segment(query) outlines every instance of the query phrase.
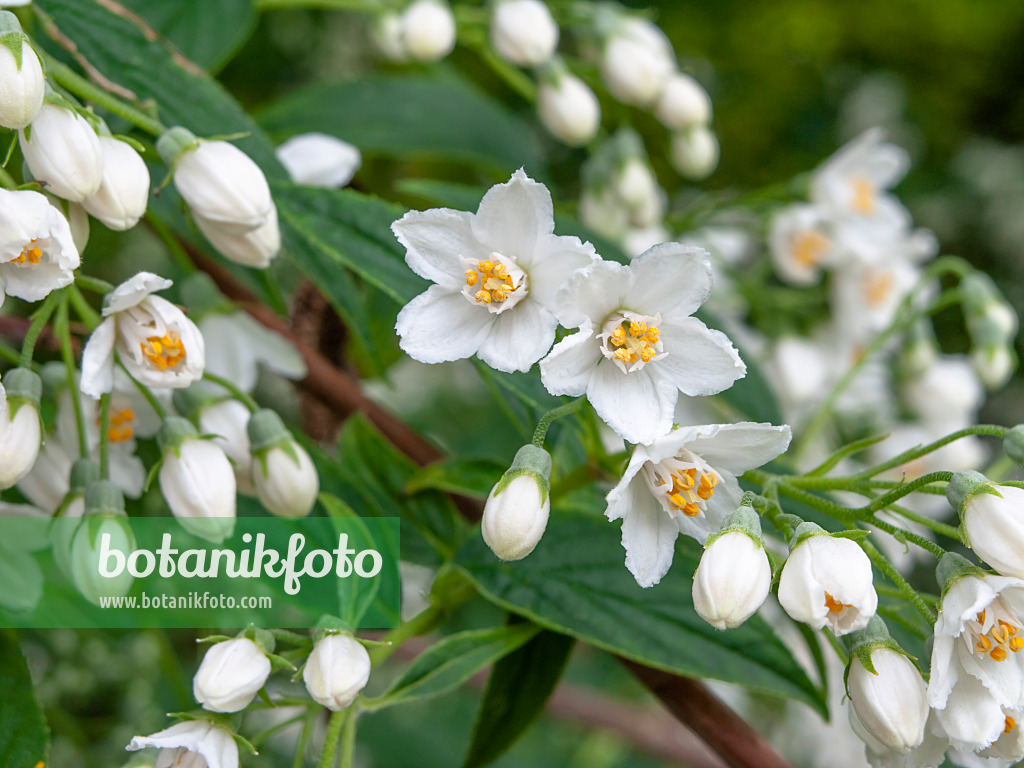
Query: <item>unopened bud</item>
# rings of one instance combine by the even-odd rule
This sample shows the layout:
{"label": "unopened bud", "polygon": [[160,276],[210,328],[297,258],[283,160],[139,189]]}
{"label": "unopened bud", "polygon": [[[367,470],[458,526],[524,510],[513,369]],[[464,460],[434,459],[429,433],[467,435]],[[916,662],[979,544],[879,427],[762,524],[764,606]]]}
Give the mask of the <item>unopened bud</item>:
{"label": "unopened bud", "polygon": [[682,73],[674,73],[667,81],[655,109],[658,119],[667,127],[673,130],[683,130],[698,126],[706,125],[711,121],[712,108],[710,98],[705,90],[694,78]]}
{"label": "unopened bud", "polygon": [[559,40],[559,30],[547,6],[540,0],[501,0],[495,7],[491,18],[490,33],[491,42],[499,56],[513,64],[523,67],[534,67],[548,61],[553,54]]}
{"label": "unopened bud", "polygon": [[565,71],[560,71],[549,77],[542,78],[538,92],[538,112],[543,125],[554,136],[569,146],[578,146],[588,143],[595,136],[600,125],[601,112],[597,98],[591,89],[579,78]]}
{"label": "unopened bud", "polygon": [[371,661],[364,646],[350,635],[340,633],[326,635],[316,643],[303,669],[303,680],[310,695],[314,700],[332,711],[340,711],[349,706],[367,684],[371,668]]}
{"label": "unopened bud", "polygon": [[548,521],[550,506],[550,487],[551,457],[544,449],[527,444],[518,451],[510,467],[489,494],[484,510],[481,529],[484,540],[499,558],[506,561],[519,560],[531,553],[542,537]]}
{"label": "unopened bud", "polygon": [[193,692],[196,699],[205,709],[214,712],[237,712],[247,707],[265,683],[271,672],[271,664],[263,649],[250,639],[243,636],[214,644],[206,653],[193,681]]}
{"label": "unopened bud", "polygon": [[711,625],[723,630],[740,626],[761,606],[769,593],[772,579],[772,570],[761,539],[760,523],[756,512],[751,507],[741,507],[725,521],[721,531],[709,539],[694,577],[692,589],[694,606],[698,614]]}
{"label": "unopened bud", "polygon": [[673,165],[680,174],[689,179],[700,180],[710,175],[717,167],[720,149],[717,139],[712,131],[704,126],[698,126],[673,135],[671,158]]}
{"label": "unopened bud", "polygon": [[16,130],[24,128],[34,120],[42,107],[45,90],[45,79],[40,62],[14,14],[9,11],[0,10],[0,126]]}

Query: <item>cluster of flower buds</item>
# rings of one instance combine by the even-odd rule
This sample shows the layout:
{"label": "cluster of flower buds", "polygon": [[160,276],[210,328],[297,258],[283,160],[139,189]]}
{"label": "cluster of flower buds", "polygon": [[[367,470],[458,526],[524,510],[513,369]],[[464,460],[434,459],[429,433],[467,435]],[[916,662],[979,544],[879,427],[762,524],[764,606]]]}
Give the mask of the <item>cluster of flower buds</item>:
{"label": "cluster of flower buds", "polygon": [[374,39],[380,51],[391,61],[400,62],[406,61],[433,62],[448,56],[454,48],[456,37],[456,22],[451,9],[446,0],[415,0],[400,13],[383,14],[377,21],[374,31]]}
{"label": "cluster of flower buds", "polygon": [[971,361],[980,379],[990,390],[1004,386],[1016,369],[1017,357],[1013,345],[1019,326],[1017,315],[989,276],[978,270],[964,277],[959,286],[962,297],[962,305],[972,345]]}

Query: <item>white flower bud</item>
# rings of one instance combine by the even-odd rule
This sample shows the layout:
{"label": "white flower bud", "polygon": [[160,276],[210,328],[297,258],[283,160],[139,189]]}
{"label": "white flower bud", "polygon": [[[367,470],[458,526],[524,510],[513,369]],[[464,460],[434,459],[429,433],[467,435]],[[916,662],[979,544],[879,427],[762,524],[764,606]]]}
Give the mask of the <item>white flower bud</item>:
{"label": "white flower bud", "polygon": [[6,373],[0,386],[0,489],[10,488],[24,478],[31,470],[39,454],[42,438],[39,405],[42,385],[39,376],[27,369],[19,368]]}
{"label": "white flower bud", "polygon": [[346,186],[361,166],[362,158],[358,148],[333,136],[321,133],[313,132],[293,136],[276,149],[277,158],[285,167],[294,183],[310,186],[326,188],[338,188]]}
{"label": "white flower bud", "polygon": [[587,85],[577,77],[566,72],[558,75],[553,79],[542,79],[538,92],[538,112],[543,125],[554,136],[569,146],[578,146],[588,143],[595,136],[600,125],[601,112],[597,97]]}
{"label": "white flower bud", "polygon": [[672,139],[671,161],[678,172],[685,177],[694,180],[700,180],[710,175],[717,167],[720,151],[717,139],[712,131],[704,126],[698,126],[686,131],[675,134]]}
{"label": "white flower bud", "polygon": [[271,664],[262,648],[248,638],[242,637],[214,644],[206,653],[193,680],[193,691],[195,699],[207,710],[214,712],[237,712],[248,706],[265,683],[271,672]]}
{"label": "white flower bud", "polygon": [[309,656],[303,671],[303,679],[308,692],[315,701],[333,711],[339,711],[348,707],[367,684],[371,669],[371,661],[365,648],[353,637],[343,634],[330,634],[318,641]]}
{"label": "white flower bud", "polygon": [[668,78],[674,70],[675,58],[670,44],[662,31],[648,20],[632,17],[623,20],[620,27],[605,44],[601,65],[601,76],[612,95],[624,103],[642,106],[651,106],[660,95]]}
{"label": "white flower bud", "polygon": [[688,75],[676,72],[667,81],[655,109],[656,116],[667,127],[673,130],[683,130],[693,127],[706,125],[711,121],[712,107],[710,97],[701,85],[693,78]]}
{"label": "white flower bud", "polygon": [[559,37],[559,30],[546,4],[540,0],[504,0],[496,5],[491,18],[490,33],[491,43],[498,54],[507,61],[520,67],[534,67],[548,61],[556,49]]}
{"label": "white flower bud", "polygon": [[174,168],[174,185],[196,217],[233,226],[241,233],[264,225],[272,214],[274,207],[267,180],[258,165],[242,151],[226,141],[200,141],[184,128],[176,127],[166,132],[158,141],[157,148],[163,159]]}
{"label": "white flower bud", "polygon": [[976,554],[1003,576],[1024,578],[1024,489],[990,483],[984,475],[973,471],[964,471],[956,474],[947,486],[946,495],[952,506],[960,513],[968,544]]}
{"label": "white flower bud", "polygon": [[315,466],[307,453],[293,438],[274,411],[265,408],[250,417],[247,428],[252,452],[251,479],[260,502],[273,514],[283,517],[301,517],[310,513],[319,493],[319,479]]}
{"label": "white flower bud", "polygon": [[103,152],[96,132],[87,120],[72,110],[51,104],[44,104],[30,129],[20,129],[20,145],[26,162],[34,178],[46,184],[49,192],[73,202],[80,202],[96,193],[103,180]]}
{"label": "white flower bud", "polygon": [[486,543],[499,558],[505,561],[520,560],[532,552],[542,537],[548,521],[550,508],[549,485],[552,457],[541,448],[528,444],[519,450],[510,468],[493,488],[486,501],[481,524],[481,533]]}
{"label": "white flower bud", "polygon": [[202,406],[198,413],[198,422],[200,430],[203,434],[216,436],[212,439],[224,452],[228,459],[232,462],[238,491],[248,495],[255,495],[255,490],[252,485],[251,474],[252,459],[247,429],[247,425],[250,415],[248,408],[237,400],[228,399]]}
{"label": "white flower bud", "polygon": [[442,0],[417,0],[401,15],[402,42],[404,50],[411,58],[423,62],[432,62],[446,57],[454,48],[456,37],[456,28],[454,16],[448,4]]}
{"label": "white flower bud", "polygon": [[879,645],[870,652],[870,660],[876,674],[867,670],[857,655],[853,655],[849,668],[848,688],[853,706],[861,723],[872,736],[887,747],[901,754],[905,754],[922,743],[929,709],[925,682],[912,661],[900,652]]}
{"label": "white flower bud", "polygon": [[404,46],[402,26],[402,19],[400,15],[392,12],[383,14],[377,18],[371,29],[371,36],[375,44],[388,60],[395,62],[402,62],[409,58]]}
{"label": "white flower bud", "polygon": [[241,232],[234,225],[208,220],[196,214],[192,217],[200,230],[221,255],[233,262],[246,266],[257,268],[267,268],[272,260],[280,253],[281,241],[277,210],[273,206],[265,223],[256,228]]}
{"label": "white flower bud", "polygon": [[762,605],[770,590],[772,575],[771,566],[763,546],[745,531],[733,530],[725,533],[711,541],[702,556],[693,581],[693,602],[698,615],[711,625],[723,630],[740,626]]}
{"label": "white flower bud", "polygon": [[137,151],[126,142],[107,136],[99,136],[104,160],[101,186],[95,194],[82,201],[82,207],[112,230],[123,231],[134,227],[147,210],[150,178],[147,166]]}
{"label": "white flower bud", "polygon": [[837,636],[864,628],[877,608],[877,596],[874,587],[870,560],[858,544],[852,540],[830,536],[811,523],[804,523],[797,530],[798,543],[794,546],[784,567],[779,581],[778,596],[781,605],[790,617],[817,629],[828,625]]}
{"label": "white flower bud", "polygon": [[1005,385],[1013,375],[1017,365],[1016,355],[1010,347],[1003,345],[995,345],[976,349],[971,352],[971,362],[978,376],[986,387],[992,391]]}
{"label": "white flower bud", "polygon": [[169,417],[161,427],[157,437],[164,453],[159,475],[160,489],[172,513],[187,531],[211,542],[220,543],[233,532],[236,518],[236,487],[233,470],[223,450],[211,440],[201,439],[191,423],[180,417]]}
{"label": "white flower bud", "polygon": [[644,160],[634,157],[627,161],[615,178],[615,190],[618,197],[629,213],[630,224],[637,227],[647,227],[656,224],[664,214],[666,203],[666,196],[651,168]]}
{"label": "white flower bud", "polygon": [[99,605],[101,598],[127,595],[135,579],[126,567],[119,575],[110,578],[102,576],[99,571],[101,546],[105,535],[109,535],[109,548],[128,553],[135,549],[134,536],[125,519],[123,497],[119,489],[109,481],[101,480],[93,483],[86,489],[84,517],[76,529],[70,546],[70,573],[75,586],[84,597],[95,605]]}
{"label": "white flower bud", "polygon": [[45,81],[41,65],[37,56],[21,30],[16,18],[9,12],[0,11],[0,126],[16,130],[24,128],[34,120],[42,107],[45,89]]}

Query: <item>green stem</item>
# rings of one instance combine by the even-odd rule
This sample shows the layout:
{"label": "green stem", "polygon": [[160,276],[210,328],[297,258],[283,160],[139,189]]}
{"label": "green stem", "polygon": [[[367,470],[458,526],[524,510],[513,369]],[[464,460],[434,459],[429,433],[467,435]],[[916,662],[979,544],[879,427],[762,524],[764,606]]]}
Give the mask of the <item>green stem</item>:
{"label": "green stem", "polygon": [[100,475],[103,480],[109,479],[109,443],[110,403],[110,393],[106,392],[101,395],[100,402]]}
{"label": "green stem", "polygon": [[249,739],[250,743],[257,747],[268,738],[278,732],[306,718],[307,713],[303,713],[272,726],[261,732]]}
{"label": "green stem", "polygon": [[32,316],[32,321],[24,339],[21,354],[21,367],[30,369],[33,361],[35,345],[47,322],[62,300],[64,290],[57,290],[51,292],[40,307]]}
{"label": "green stem", "polygon": [[4,169],[0,166],[0,187],[10,190],[16,189],[17,183],[15,179]]}
{"label": "green stem", "polygon": [[945,524],[914,512],[904,507],[897,505],[892,505],[891,508],[893,512],[905,518],[928,528],[940,534],[957,541],[961,541],[959,529],[951,525]]}
{"label": "green stem", "polygon": [[16,365],[20,365],[22,361],[20,352],[0,341],[0,356],[6,359]]}
{"label": "green stem", "polygon": [[936,617],[934,613],[917,592],[888,560],[869,541],[863,540],[861,545],[871,561],[893,582],[900,591],[903,597],[912,603],[917,611],[923,616],[930,626],[935,623]]}
{"label": "green stem", "polygon": [[316,710],[309,710],[306,714],[302,732],[296,749],[296,753],[292,763],[292,768],[302,768],[305,761],[305,752],[312,735],[317,713]]}
{"label": "green stem", "polygon": [[881,520],[876,517],[873,517],[864,521],[896,537],[900,537],[911,543],[927,551],[939,560],[946,554],[946,550],[928,539],[907,530]]}
{"label": "green stem", "polygon": [[71,398],[77,431],[80,458],[89,458],[89,447],[79,388],[76,384],[76,373],[69,322],[69,301],[66,293],[65,300],[61,302],[57,309],[55,321],[55,329],[60,339],[61,347],[61,355],[67,371],[69,390]]}
{"label": "green stem", "polygon": [[1008,432],[1008,428],[998,425],[975,425],[950,434],[931,443],[910,449],[883,463],[867,469],[852,477],[859,479],[870,478],[932,452],[950,443],[967,436],[978,435],[994,436],[1001,439],[1005,438]]}
{"label": "green stem", "polygon": [[340,754],[340,763],[339,768],[353,768],[356,737],[356,729],[358,717],[357,702],[349,707],[351,713],[345,721],[341,737]]}
{"label": "green stem", "polygon": [[581,407],[586,400],[586,398],[582,396],[570,402],[549,411],[543,415],[539,421],[533,436],[532,444],[537,447],[543,448],[545,440],[546,434],[552,422],[567,415],[572,413]]}
{"label": "green stem", "polygon": [[919,488],[937,482],[950,482],[954,473],[945,471],[925,474],[908,483],[903,484],[882,495],[863,507],[851,509],[854,514],[872,514],[887,507],[894,502],[914,492]]}
{"label": "green stem", "polygon": [[86,290],[105,295],[113,291],[115,286],[104,280],[82,274],[75,275],[75,285]]}
{"label": "green stem", "polygon": [[77,285],[71,285],[69,295],[70,301],[79,317],[91,330],[95,330],[102,320],[101,315],[95,311],[82,294]]}
{"label": "green stem", "polygon": [[425,634],[436,628],[444,618],[445,611],[442,607],[435,603],[413,618],[387,633],[380,641],[387,644],[368,649],[373,667],[377,667],[401,646],[406,641],[413,637]]}
{"label": "green stem", "polygon": [[[134,384],[162,421],[167,418],[167,412],[165,407],[147,386],[138,381],[125,369],[130,379]],[[125,367],[121,364],[122,370]]]}
{"label": "green stem", "polygon": [[160,137],[167,129],[159,122],[76,73],[70,68],[51,56],[45,56],[47,75],[68,91],[85,100],[91,102],[105,110],[121,117],[154,136]]}
{"label": "green stem", "polygon": [[260,408],[253,398],[228,380],[210,373],[204,373],[203,378],[227,390],[233,397],[241,402],[253,413],[257,412]]}
{"label": "green stem", "polygon": [[350,716],[352,706],[341,711],[333,712],[330,718],[320,759],[317,764],[317,768],[332,768],[336,765],[340,740],[346,721]]}

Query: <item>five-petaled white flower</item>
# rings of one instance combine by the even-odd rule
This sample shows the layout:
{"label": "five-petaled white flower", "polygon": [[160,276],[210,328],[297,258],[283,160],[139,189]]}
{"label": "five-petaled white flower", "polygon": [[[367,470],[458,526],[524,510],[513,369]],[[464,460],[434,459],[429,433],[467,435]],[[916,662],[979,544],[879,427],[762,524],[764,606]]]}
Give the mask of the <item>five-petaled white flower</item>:
{"label": "five-petaled white flower", "polygon": [[134,751],[149,747],[155,747],[167,751],[158,758],[157,764],[166,768],[180,766],[192,768],[238,768],[238,747],[230,731],[205,720],[200,719],[179,723],[149,736],[134,736],[125,750]]}
{"label": "five-petaled white flower", "polygon": [[73,280],[73,273],[80,263],[79,253],[74,244],[68,222],[61,214],[42,194],[31,191],[9,191],[0,189],[0,304],[6,294],[30,301],[38,301],[54,290],[70,284]]}
{"label": "five-petaled white flower", "polygon": [[128,372],[139,382],[151,387],[164,388],[185,387],[201,378],[205,364],[205,348],[200,332],[178,307],[165,299],[150,294],[171,287],[171,281],[148,272],[141,272],[120,285],[106,297],[102,313],[106,319],[94,331],[83,352],[81,386],[82,392],[95,398],[112,389],[115,350]]}
{"label": "five-petaled white flower", "polygon": [[648,587],[658,583],[671,566],[676,537],[682,532],[702,542],[720,529],[725,518],[738,507],[741,495],[736,476],[771,460],[787,449],[791,436],[790,427],[746,422],[734,424],[708,425],[677,429],[647,445],[637,445],[620,483],[608,494],[606,515],[609,520],[623,519],[622,542],[626,552],[626,565],[641,586]]}
{"label": "five-petaled white flower", "polygon": [[809,285],[819,283],[821,267],[829,264],[835,249],[822,208],[813,205],[798,204],[785,207],[772,218],[768,238],[768,243],[777,274],[783,281],[798,285]]}
{"label": "five-petaled white flower", "polygon": [[[1024,626],[1024,580],[1008,577],[992,576],[976,571],[954,578],[944,594],[936,624],[928,692],[929,701],[955,748],[970,751],[984,750],[1016,727],[1016,719],[1010,712],[1019,710],[1024,702]],[[945,561],[956,556],[946,555]]]}
{"label": "five-petaled white flower", "polygon": [[746,367],[728,338],[690,315],[710,296],[713,274],[706,250],[671,242],[654,246],[627,265],[603,261],[573,275],[557,297],[558,319],[564,327],[580,329],[558,343],[540,365],[543,384],[552,395],[586,395],[600,417],[627,441],[634,443],[650,443],[670,430],[679,391],[694,397],[718,393],[746,374]]}
{"label": "five-petaled white flower", "polygon": [[557,291],[575,270],[591,265],[597,257],[592,246],[575,237],[554,235],[553,205],[547,187],[529,178],[520,168],[507,183],[492,187],[482,200],[476,214],[448,209],[409,212],[391,227],[397,238],[407,249],[406,260],[412,270],[436,284],[405,306],[398,316],[396,327],[402,349],[420,362],[435,363],[467,358],[475,354],[491,367],[506,372],[527,370],[551,348],[557,323],[555,313]]}

